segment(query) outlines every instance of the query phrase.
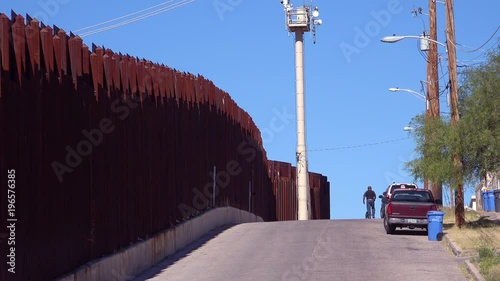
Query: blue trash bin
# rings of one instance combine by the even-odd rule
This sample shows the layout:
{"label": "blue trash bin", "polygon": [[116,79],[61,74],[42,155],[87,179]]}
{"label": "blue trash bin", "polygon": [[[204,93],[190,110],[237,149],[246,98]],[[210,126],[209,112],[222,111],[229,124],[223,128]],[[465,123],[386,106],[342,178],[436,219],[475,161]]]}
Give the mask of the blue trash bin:
{"label": "blue trash bin", "polygon": [[489,211],[489,203],[488,196],[487,192],[482,192],[483,204],[484,211],[487,212]]}
{"label": "blue trash bin", "polygon": [[487,190],[487,195],[489,211],[495,211],[495,203],[494,190],[489,190],[488,192]]}
{"label": "blue trash bin", "polygon": [[445,212],[437,211],[429,211],[428,213],[427,211],[428,225],[428,240],[431,241],[441,241],[443,234],[443,217],[445,214]]}

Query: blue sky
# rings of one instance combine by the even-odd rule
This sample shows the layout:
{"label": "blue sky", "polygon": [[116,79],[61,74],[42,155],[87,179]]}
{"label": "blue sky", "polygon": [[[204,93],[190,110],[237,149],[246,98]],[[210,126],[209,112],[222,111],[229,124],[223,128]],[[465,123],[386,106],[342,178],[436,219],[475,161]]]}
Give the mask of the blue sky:
{"label": "blue sky", "polygon": [[[424,111],[425,103],[406,92],[391,93],[387,89],[391,87],[406,88],[423,93],[420,81],[425,80],[426,63],[417,50],[417,40],[407,39],[394,44],[381,43],[380,38],[387,35],[420,35],[424,28],[428,31],[428,18],[424,15],[412,17],[411,10],[421,7],[427,12],[428,0],[391,0],[347,1],[315,0],[313,4],[319,7],[323,25],[318,27],[317,43],[313,44],[311,34],[305,34],[306,121],[309,169],[327,176],[331,185],[331,218],[363,218],[365,210],[361,196],[369,184],[378,195],[393,181],[412,182],[413,178],[403,169],[404,163],[414,158],[415,141],[402,129],[416,115]],[[249,113],[263,133],[264,144],[269,159],[295,163],[296,137],[295,119],[283,117],[295,113],[294,38],[285,31],[283,9],[279,0],[195,0],[168,11],[127,25],[84,37],[84,43],[90,46],[92,42],[118,52],[151,60],[184,71],[202,75],[230,94],[240,107]],[[162,0],[133,1],[129,0],[87,1],[65,0],[27,0],[23,1],[1,1],[0,12],[10,15],[10,10],[23,15],[27,13],[49,25],[54,24],[68,32],[87,27],[166,2]],[[460,65],[479,63],[484,59],[484,51],[494,45],[500,33],[479,51],[463,52],[480,46],[487,41],[500,24],[500,1],[494,0],[471,1],[457,0],[455,4],[456,37],[461,50],[457,55]],[[445,6],[438,3],[438,41],[444,42]],[[439,52],[443,57],[439,72],[447,79],[447,62],[445,49],[440,47]],[[441,111],[449,112],[444,94],[441,100]],[[273,121],[282,115],[283,126],[273,126]],[[294,0],[295,6],[303,5],[303,0]],[[472,194],[470,190],[465,193],[467,202]],[[175,0],[163,7],[183,2]],[[445,83],[442,79],[439,87],[444,87]]]}

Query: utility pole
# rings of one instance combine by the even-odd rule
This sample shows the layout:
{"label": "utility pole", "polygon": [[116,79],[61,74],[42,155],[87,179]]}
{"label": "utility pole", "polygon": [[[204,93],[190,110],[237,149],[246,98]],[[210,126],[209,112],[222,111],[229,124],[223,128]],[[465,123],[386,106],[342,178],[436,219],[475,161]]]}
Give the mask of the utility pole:
{"label": "utility pole", "polygon": [[[428,61],[427,68],[427,98],[429,102],[429,108],[425,117],[433,119],[440,117],[439,88],[438,59],[438,46],[434,41],[437,41],[437,23],[436,0],[429,0],[429,10],[430,32],[429,36],[432,41],[429,41]],[[442,184],[431,182],[431,190],[436,199],[442,200]],[[425,179],[424,188],[427,183]],[[430,136],[431,140],[432,142],[432,136]]]}
{"label": "utility pole", "polygon": [[[431,117],[440,117],[439,90],[439,85],[438,62],[438,50],[436,42],[429,41],[428,64],[428,76],[427,78],[428,86],[427,90],[429,98],[430,106],[430,113]],[[437,41],[437,25],[436,0],[429,0],[430,37],[430,40]]]}
{"label": "utility pole", "polygon": [[304,51],[303,47],[304,41],[304,33],[312,30],[315,38],[315,30],[316,26],[321,24],[322,20],[316,19],[319,15],[318,7],[312,10],[312,7],[304,6],[295,8],[289,2],[289,0],[280,0],[284,6],[287,31],[295,34],[296,92],[297,116],[297,146],[296,153],[297,163],[296,167],[297,171],[298,209],[298,220],[307,220],[310,218],[309,214],[310,204],[309,199],[308,176],[308,168],[306,142],[305,111],[304,82]]}
{"label": "utility pole", "polygon": [[[445,4],[446,6],[446,38],[448,53],[448,58],[450,85],[451,124],[452,126],[456,126],[459,120],[458,95],[457,67],[456,60],[456,45],[455,32],[453,0],[446,0]],[[461,228],[464,224],[464,201],[463,178],[463,174],[461,157],[456,152],[453,156],[453,160],[455,168],[455,220],[458,227]],[[451,185],[450,188],[454,188]]]}

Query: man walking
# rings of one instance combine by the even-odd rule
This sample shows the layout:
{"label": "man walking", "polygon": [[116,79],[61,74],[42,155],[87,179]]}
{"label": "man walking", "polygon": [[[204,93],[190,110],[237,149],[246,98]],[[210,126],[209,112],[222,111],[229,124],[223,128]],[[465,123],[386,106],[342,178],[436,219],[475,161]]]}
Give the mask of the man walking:
{"label": "man walking", "polygon": [[375,218],[375,207],[376,193],[373,191],[371,186],[368,186],[367,191],[364,193],[363,198],[363,204],[365,204],[365,200],[366,198],[366,203],[367,213],[366,218]]}

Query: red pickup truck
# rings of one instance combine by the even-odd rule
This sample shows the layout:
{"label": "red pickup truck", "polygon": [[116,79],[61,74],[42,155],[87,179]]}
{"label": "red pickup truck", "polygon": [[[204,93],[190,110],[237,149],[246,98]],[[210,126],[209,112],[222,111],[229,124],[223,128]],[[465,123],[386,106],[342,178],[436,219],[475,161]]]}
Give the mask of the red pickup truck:
{"label": "red pickup truck", "polygon": [[427,230],[428,224],[427,213],[428,211],[437,210],[437,204],[441,204],[440,200],[434,200],[431,190],[419,189],[395,189],[385,209],[384,226],[387,234],[393,234],[398,226],[401,228],[406,227],[410,229],[418,228]]}

